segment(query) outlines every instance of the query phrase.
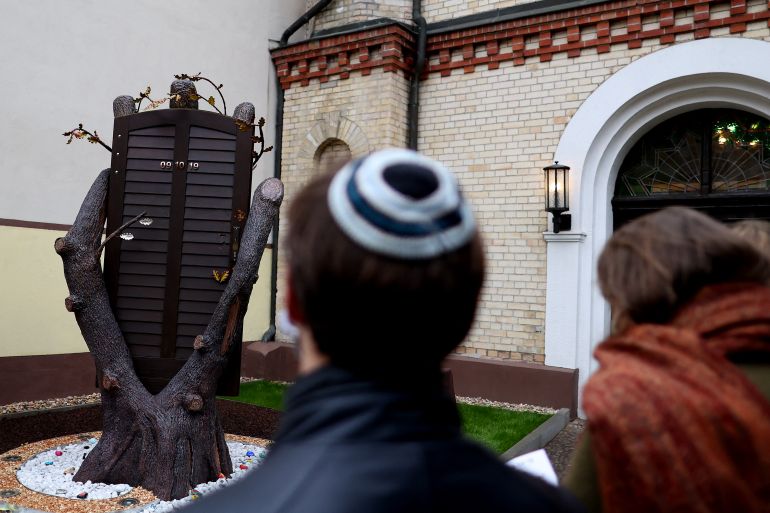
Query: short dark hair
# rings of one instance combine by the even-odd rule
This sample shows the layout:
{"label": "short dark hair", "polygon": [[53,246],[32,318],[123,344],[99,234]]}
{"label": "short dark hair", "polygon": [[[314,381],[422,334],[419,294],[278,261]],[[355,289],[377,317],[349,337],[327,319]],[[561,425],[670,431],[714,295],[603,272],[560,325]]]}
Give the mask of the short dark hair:
{"label": "short dark hair", "polygon": [[438,367],[442,359],[464,339],[472,324],[484,275],[484,259],[481,241],[477,232],[468,244],[441,256],[422,260],[403,260],[376,254],[353,242],[335,223],[327,203],[327,192],[335,174],[324,174],[313,179],[294,197],[289,211],[286,244],[288,264],[294,296],[321,352],[329,356],[334,364],[367,373],[398,373]]}
{"label": "short dark hair", "polygon": [[631,323],[666,323],[706,285],[731,282],[751,282],[766,284],[770,283],[770,261],[757,248],[720,222],[694,210],[682,207],[670,207],[635,220],[622,227],[610,238],[599,259],[598,266],[599,285],[604,296],[614,308],[613,315],[617,326],[622,328]]}

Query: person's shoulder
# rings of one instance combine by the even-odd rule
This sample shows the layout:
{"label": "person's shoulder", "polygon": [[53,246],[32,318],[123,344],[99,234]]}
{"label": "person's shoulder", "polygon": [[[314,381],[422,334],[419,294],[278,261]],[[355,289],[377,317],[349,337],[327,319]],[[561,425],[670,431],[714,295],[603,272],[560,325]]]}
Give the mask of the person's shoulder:
{"label": "person's shoulder", "polygon": [[311,511],[315,513],[358,513],[364,510],[368,513],[419,512],[428,510],[429,485],[422,466],[420,445],[411,443],[359,442],[355,443],[310,443],[286,444],[279,446],[254,473],[249,497],[260,503],[259,511],[289,513]]}

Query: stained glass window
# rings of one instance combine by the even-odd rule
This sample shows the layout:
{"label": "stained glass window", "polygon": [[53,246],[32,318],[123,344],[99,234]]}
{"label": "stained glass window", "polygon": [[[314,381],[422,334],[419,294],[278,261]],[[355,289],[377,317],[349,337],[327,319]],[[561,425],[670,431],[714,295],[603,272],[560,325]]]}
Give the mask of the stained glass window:
{"label": "stained glass window", "polygon": [[745,193],[770,191],[770,121],[757,115],[733,109],[704,109],[679,115],[660,124],[643,136],[630,151],[624,160],[616,183],[615,198],[652,197],[667,195],[708,195],[714,193]]}

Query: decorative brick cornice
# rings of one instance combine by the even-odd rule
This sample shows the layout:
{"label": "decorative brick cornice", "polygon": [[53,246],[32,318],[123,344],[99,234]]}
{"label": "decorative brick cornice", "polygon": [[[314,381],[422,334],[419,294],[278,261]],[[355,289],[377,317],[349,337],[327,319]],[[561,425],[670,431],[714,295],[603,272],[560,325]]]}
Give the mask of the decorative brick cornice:
{"label": "decorative brick cornice", "polygon": [[[644,40],[654,40],[662,44],[673,44],[680,35],[691,35],[696,39],[709,37],[714,29],[729,27],[729,34],[745,33],[748,23],[763,21],[770,23],[770,0],[749,12],[746,0],[619,0],[535,16],[525,17],[497,23],[484,23],[476,27],[430,35],[427,44],[427,63],[423,78],[436,73],[446,77],[459,68],[469,74],[484,66],[491,70],[498,68],[501,62],[512,61],[514,65],[523,65],[528,58],[538,58],[542,62],[550,61],[556,53],[566,53],[568,58],[578,57],[583,50],[594,49],[599,53],[609,52],[612,45],[625,44],[629,48],[640,48]],[[394,22],[390,25],[302,42],[272,52],[282,86],[286,90],[296,83],[305,86],[314,78],[326,83],[332,75],[344,80],[357,71],[364,75],[370,74],[372,69],[383,68],[385,72],[401,72],[406,76],[411,75],[415,36],[404,26]]]}
{"label": "decorative brick cornice", "polygon": [[386,72],[402,72],[405,76],[411,75],[414,35],[397,22],[383,27],[302,42],[283,48],[271,51],[282,87],[286,90],[296,83],[307,86],[312,78],[324,83],[334,76],[344,79],[348,78],[351,72],[359,72],[363,75],[369,75],[374,68],[382,68]]}
{"label": "decorative brick cornice", "polygon": [[568,57],[578,57],[584,49],[595,48],[598,53],[610,52],[611,45],[625,44],[630,48],[640,48],[644,40],[656,39],[662,44],[674,43],[678,34],[693,34],[696,39],[709,37],[713,28],[728,27],[731,34],[745,32],[747,23],[770,19],[770,1],[758,12],[747,12],[746,0],[730,0],[729,10],[711,11],[714,6],[727,6],[725,0],[624,0],[481,26],[432,36],[428,41],[428,65],[425,74],[438,73],[447,77],[453,70],[462,68],[466,74],[475,71],[477,66],[485,65],[490,69],[497,69],[502,61],[513,61],[514,65],[521,65],[529,58],[538,57],[541,62],[550,61],[555,53],[566,53]]}

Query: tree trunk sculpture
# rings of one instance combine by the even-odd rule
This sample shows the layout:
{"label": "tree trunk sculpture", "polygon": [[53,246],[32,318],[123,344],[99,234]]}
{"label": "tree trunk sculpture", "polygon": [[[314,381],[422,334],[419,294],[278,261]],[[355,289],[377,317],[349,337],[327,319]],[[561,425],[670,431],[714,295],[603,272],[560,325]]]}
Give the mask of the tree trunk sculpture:
{"label": "tree trunk sculpture", "polygon": [[228,283],[205,331],[195,339],[194,352],[161,393],[151,395],[136,376],[127,346],[111,308],[100,265],[101,239],[105,220],[109,170],[100,173],[87,195],[72,227],[65,236],[56,240],[55,249],[63,260],[65,277],[71,295],[65,301],[66,309],[74,313],[82,334],[102,376],[100,387],[104,424],[102,437],[85,460],[73,479],[80,482],[126,483],[153,491],[162,500],[183,498],[197,484],[214,480],[221,474],[228,475],[233,471],[215,401],[217,383],[234,345],[234,339],[240,331],[263,251],[283,196],[283,184],[273,177],[261,183],[254,194],[247,223],[242,236],[238,258]]}

